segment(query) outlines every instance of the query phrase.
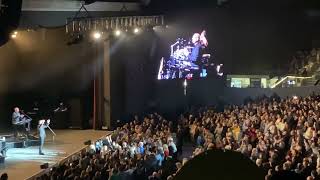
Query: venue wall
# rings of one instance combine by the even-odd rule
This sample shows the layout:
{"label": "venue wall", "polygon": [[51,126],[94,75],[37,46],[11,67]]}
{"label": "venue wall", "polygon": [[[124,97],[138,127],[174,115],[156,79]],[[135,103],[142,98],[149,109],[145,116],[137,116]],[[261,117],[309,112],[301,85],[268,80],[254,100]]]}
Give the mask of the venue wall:
{"label": "venue wall", "polygon": [[188,82],[188,85],[186,89],[186,95],[184,94],[183,81],[162,81],[157,84],[157,89],[153,103],[153,108],[159,111],[164,113],[175,114],[179,112],[183,112],[186,107],[197,106],[215,106],[223,108],[223,105],[230,104],[235,104],[239,105],[243,104],[245,100],[249,98],[253,99],[258,97],[265,96],[269,97],[275,94],[282,98],[297,96],[305,97],[313,93],[320,93],[320,86],[297,87],[289,88],[234,88],[226,87],[224,79],[207,79],[205,80],[200,80]]}

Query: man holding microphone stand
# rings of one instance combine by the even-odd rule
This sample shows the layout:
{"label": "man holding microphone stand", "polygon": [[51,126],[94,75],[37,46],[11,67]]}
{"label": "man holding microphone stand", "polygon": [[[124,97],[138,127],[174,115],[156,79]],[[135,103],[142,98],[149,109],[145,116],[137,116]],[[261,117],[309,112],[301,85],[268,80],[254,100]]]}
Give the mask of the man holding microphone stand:
{"label": "man holding microphone stand", "polygon": [[44,155],[43,151],[41,150],[43,150],[43,146],[45,141],[46,135],[45,129],[47,128],[52,132],[54,136],[56,135],[50,127],[49,124],[50,126],[50,119],[44,120],[46,119],[41,119],[43,120],[39,120],[38,126],[39,138],[40,143],[39,150],[39,155]]}

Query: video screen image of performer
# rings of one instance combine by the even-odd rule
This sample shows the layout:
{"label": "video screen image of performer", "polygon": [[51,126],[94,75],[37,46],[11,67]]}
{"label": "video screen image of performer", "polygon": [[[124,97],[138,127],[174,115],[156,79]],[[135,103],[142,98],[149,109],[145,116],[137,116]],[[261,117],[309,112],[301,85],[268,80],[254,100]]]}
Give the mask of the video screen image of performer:
{"label": "video screen image of performer", "polygon": [[50,119],[46,120],[42,119],[43,120],[39,120],[38,126],[39,138],[40,145],[39,146],[39,155],[44,155],[43,150],[43,148],[46,136],[46,132],[45,129],[48,128],[49,128],[50,123]]}
{"label": "video screen image of performer", "polygon": [[208,70],[210,67],[219,66],[219,68],[211,68],[216,71],[215,73],[220,76],[223,75],[216,70],[222,71],[221,64],[215,65],[211,59],[211,54],[203,53],[208,46],[208,41],[206,37],[206,31],[202,31],[201,33],[193,33],[192,37],[188,41],[182,38],[178,38],[176,42],[170,46],[170,57],[168,58],[163,57],[160,62],[160,65],[157,79],[161,80],[162,79],[174,79],[178,78],[191,79],[194,77],[207,77],[208,73]]}
{"label": "video screen image of performer", "polygon": [[12,123],[14,130],[14,137],[17,138],[18,136],[18,131],[22,126],[22,129],[23,133],[27,133],[25,134],[26,136],[30,133],[31,127],[31,123],[32,119],[21,111],[20,110],[18,107],[15,107],[12,116]]}

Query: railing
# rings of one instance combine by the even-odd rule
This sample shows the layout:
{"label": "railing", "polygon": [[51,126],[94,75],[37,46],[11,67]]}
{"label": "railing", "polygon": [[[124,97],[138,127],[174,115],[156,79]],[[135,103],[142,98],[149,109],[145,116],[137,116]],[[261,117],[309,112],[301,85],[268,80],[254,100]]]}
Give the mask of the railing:
{"label": "railing", "polygon": [[[41,170],[25,180],[35,180],[36,178],[41,176],[45,174],[50,172],[50,170],[52,167],[56,167],[66,162],[75,155],[88,148],[89,146],[90,145],[86,145],[72,153],[68,156],[60,161],[48,167],[47,169]],[[107,134],[99,138],[99,139],[103,139],[104,137],[108,136],[113,133],[111,132]],[[98,140],[97,138],[96,140]]]}
{"label": "railing", "polygon": [[284,77],[278,81],[274,84],[269,86],[271,87],[269,88],[274,88],[278,86],[280,84],[286,80],[290,78],[293,79],[300,79],[304,80],[305,79],[310,79],[314,77],[310,76],[306,77],[296,76],[286,76]]}

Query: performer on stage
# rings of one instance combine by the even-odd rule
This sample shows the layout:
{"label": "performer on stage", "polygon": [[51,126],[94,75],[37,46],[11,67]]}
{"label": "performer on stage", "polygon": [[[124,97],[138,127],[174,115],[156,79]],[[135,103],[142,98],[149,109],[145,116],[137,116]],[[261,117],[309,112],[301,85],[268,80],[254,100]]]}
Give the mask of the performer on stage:
{"label": "performer on stage", "polygon": [[60,102],[58,107],[54,110],[54,113],[60,112],[64,112],[68,110],[68,109],[64,104],[63,102]]}
{"label": "performer on stage", "polygon": [[42,152],[43,148],[43,147],[46,136],[45,128],[49,128],[48,127],[50,123],[50,119],[46,120],[40,120],[38,125],[39,137],[40,144],[39,149],[39,155],[44,155],[43,150]]}
{"label": "performer on stage", "polygon": [[30,131],[30,125],[31,119],[29,119],[24,115],[20,113],[20,110],[17,106],[16,108],[15,106],[14,111],[12,115],[12,122],[14,129],[14,137],[17,138],[18,132],[18,130],[19,126],[23,125],[25,129],[25,123],[26,125],[27,123],[27,128],[25,130],[28,132]]}

